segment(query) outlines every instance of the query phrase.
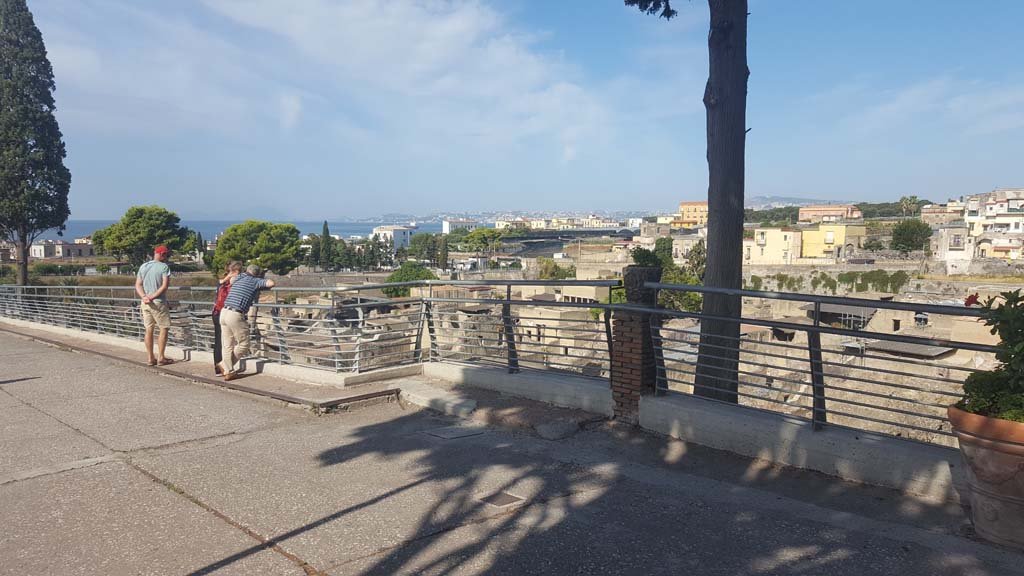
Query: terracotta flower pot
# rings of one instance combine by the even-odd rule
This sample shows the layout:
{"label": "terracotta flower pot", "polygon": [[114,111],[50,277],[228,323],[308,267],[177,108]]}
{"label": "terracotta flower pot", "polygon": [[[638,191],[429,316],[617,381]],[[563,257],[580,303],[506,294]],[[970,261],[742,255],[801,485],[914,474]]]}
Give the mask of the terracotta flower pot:
{"label": "terracotta flower pot", "polygon": [[1024,424],[970,413],[951,406],[948,409],[948,416],[959,442],[961,455],[966,466],[972,521],[976,531],[981,537],[1000,544],[1024,550]]}

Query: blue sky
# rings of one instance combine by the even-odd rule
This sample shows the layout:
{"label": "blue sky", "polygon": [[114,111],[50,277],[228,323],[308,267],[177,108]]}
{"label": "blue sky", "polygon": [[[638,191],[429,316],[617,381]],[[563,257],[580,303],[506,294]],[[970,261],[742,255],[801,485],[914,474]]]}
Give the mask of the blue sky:
{"label": "blue sky", "polygon": [[[670,22],[646,16],[616,0],[252,0],[31,0],[30,6],[46,41],[56,74],[58,116],[68,147],[73,218],[116,218],[131,204],[159,203],[188,218],[334,219],[397,212],[500,210],[668,210],[679,200],[706,198],[705,121],[701,99],[707,72],[707,6],[699,0],[677,1],[680,16]],[[1024,186],[1024,71],[1018,24],[1024,20],[1024,1],[992,0],[983,11],[964,1],[884,1],[750,0],[747,196],[780,195],[842,200],[889,200],[909,193],[936,200],[1007,186]]]}

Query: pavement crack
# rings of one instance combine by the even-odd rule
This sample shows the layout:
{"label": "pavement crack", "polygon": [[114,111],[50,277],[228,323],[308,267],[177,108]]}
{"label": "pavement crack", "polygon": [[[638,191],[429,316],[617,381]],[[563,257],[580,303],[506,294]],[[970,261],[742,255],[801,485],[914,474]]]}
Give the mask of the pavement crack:
{"label": "pavement crack", "polygon": [[257,543],[256,545],[191,573],[189,576],[196,576],[209,574],[246,557],[264,550],[270,550],[282,556],[302,569],[309,576],[329,576],[324,572],[317,569],[311,564],[294,554],[286,550],[273,538],[269,538],[262,535],[193,495],[181,487],[168,480],[159,477],[128,457],[125,463],[146,477],[204,510],[244,534]]}

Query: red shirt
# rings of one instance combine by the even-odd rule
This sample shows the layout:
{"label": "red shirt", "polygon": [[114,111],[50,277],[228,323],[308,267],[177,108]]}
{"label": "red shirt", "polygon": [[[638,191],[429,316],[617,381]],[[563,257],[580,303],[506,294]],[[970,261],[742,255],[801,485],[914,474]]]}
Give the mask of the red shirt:
{"label": "red shirt", "polygon": [[213,308],[213,314],[219,314],[223,307],[230,291],[230,282],[226,281],[219,284],[216,293],[216,299]]}

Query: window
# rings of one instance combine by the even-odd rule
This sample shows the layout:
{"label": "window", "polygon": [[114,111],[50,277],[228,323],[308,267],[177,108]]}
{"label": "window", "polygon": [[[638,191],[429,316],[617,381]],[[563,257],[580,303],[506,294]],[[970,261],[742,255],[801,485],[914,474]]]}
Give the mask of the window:
{"label": "window", "polygon": [[745,251],[745,258],[746,260],[750,260],[751,258],[751,248],[749,247],[747,247]]}
{"label": "window", "polygon": [[825,234],[825,243],[828,244],[834,244],[835,242],[835,235],[834,231],[827,231]]}
{"label": "window", "polygon": [[760,250],[760,256],[764,256],[764,247],[761,247]]}
{"label": "window", "polygon": [[788,235],[784,234],[783,236],[783,240],[784,242],[788,242],[789,238],[788,239]]}

